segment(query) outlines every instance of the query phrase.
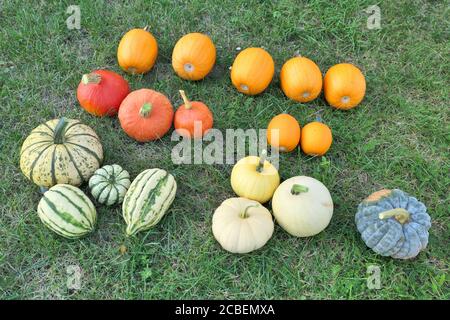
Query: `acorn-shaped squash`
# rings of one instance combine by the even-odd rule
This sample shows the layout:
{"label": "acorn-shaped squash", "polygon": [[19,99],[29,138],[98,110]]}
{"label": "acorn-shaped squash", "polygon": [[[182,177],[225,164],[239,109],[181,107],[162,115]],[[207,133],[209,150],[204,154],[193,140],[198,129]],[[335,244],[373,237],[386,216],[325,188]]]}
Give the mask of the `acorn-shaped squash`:
{"label": "acorn-shaped squash", "polygon": [[358,231],[360,232],[363,240],[367,246],[380,255],[400,259],[411,259],[418,255],[418,253],[427,247],[429,234],[428,231],[431,225],[431,219],[427,212],[426,206],[415,198],[402,191],[397,189],[389,190],[383,189],[372,194],[361,203],[359,204],[355,219]]}

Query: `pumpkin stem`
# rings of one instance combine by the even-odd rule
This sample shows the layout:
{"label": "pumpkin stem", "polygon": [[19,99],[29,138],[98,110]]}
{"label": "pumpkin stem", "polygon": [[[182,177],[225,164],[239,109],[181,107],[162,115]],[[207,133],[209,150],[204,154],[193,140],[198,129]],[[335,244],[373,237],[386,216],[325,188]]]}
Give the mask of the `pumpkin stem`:
{"label": "pumpkin stem", "polygon": [[150,114],[152,110],[153,107],[151,103],[145,103],[141,108],[139,112],[142,117],[147,118]]}
{"label": "pumpkin stem", "polygon": [[260,205],[256,204],[254,205],[250,205],[245,208],[243,212],[240,213],[240,218],[244,219],[248,218],[249,214],[248,216],[248,210],[253,207],[257,207]]}
{"label": "pumpkin stem", "polygon": [[304,192],[308,192],[309,190],[309,188],[305,186],[297,184],[294,184],[291,189],[291,194],[296,195],[297,195]]}
{"label": "pumpkin stem", "polygon": [[192,104],[191,103],[188,99],[186,95],[184,90],[179,90],[179,92],[184,102],[184,104],[185,108],[189,110],[190,109],[192,108]]}
{"label": "pumpkin stem", "polygon": [[263,168],[264,168],[264,164],[267,157],[267,152],[264,148],[264,150],[262,150],[260,157],[259,162],[257,166],[256,171],[261,172],[262,172]]}
{"label": "pumpkin stem", "polygon": [[402,208],[396,208],[394,209],[393,209],[380,213],[379,216],[380,219],[384,219],[393,217],[399,222],[402,224],[406,223],[408,220],[409,222],[410,214],[406,209]]}
{"label": "pumpkin stem", "polygon": [[67,119],[64,117],[62,117],[58,122],[54,130],[54,143],[57,144],[62,144],[64,143],[64,139],[65,129],[68,123]]}
{"label": "pumpkin stem", "polygon": [[145,31],[149,32],[150,27],[151,26],[147,25],[142,29]]}
{"label": "pumpkin stem", "polygon": [[101,81],[101,77],[99,74],[92,72],[94,73],[84,74],[82,77],[82,83],[86,85],[91,84],[99,84]]}

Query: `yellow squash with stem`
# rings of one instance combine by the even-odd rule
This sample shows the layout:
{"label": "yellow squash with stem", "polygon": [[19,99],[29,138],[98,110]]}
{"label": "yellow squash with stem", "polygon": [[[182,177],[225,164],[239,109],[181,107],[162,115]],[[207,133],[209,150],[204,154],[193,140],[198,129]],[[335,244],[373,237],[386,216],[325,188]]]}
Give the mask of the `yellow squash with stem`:
{"label": "yellow squash with stem", "polygon": [[260,157],[254,156],[250,156],[243,158],[237,162],[233,168],[231,175],[231,185],[235,193],[240,196],[263,203],[264,203],[271,199],[273,194],[280,183],[280,178],[277,169],[270,162],[266,160],[267,155],[267,151],[263,150]]}

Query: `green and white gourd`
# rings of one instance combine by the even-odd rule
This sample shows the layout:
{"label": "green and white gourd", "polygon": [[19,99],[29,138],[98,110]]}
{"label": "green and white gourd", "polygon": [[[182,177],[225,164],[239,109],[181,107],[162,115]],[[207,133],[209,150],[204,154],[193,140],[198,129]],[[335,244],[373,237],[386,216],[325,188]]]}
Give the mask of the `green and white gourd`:
{"label": "green and white gourd", "polygon": [[122,203],[126,193],[131,183],[129,173],[120,166],[116,164],[104,166],[96,170],[89,181],[89,186],[92,195],[98,203],[110,206]]}
{"label": "green and white gourd", "polygon": [[37,212],[43,224],[56,233],[66,238],[72,239],[81,237],[93,231],[96,223],[96,210],[90,199],[79,189],[71,185],[63,184],[59,184],[54,186],[45,192],[38,205]]}
{"label": "green and white gourd", "polygon": [[362,238],[367,246],[380,255],[400,259],[409,259],[418,255],[418,253],[427,247],[429,234],[428,231],[431,226],[431,219],[427,212],[426,206],[415,198],[398,189],[392,190],[381,190],[372,194],[359,205],[355,220],[358,230],[361,234]]}
{"label": "green and white gourd", "polygon": [[148,169],[140,173],[131,184],[125,196],[122,207],[124,219],[127,225],[126,232],[129,236],[133,235],[140,231],[147,230],[158,223],[165,214],[176,196],[177,185],[173,176],[165,170],[155,168],[153,169]]}

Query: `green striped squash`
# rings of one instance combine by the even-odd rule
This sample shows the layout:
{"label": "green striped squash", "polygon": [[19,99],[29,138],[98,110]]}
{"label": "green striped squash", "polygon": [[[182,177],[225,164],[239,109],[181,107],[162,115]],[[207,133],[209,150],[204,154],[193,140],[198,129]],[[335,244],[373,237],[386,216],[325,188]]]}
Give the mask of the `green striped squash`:
{"label": "green striped squash", "polygon": [[94,226],[96,222],[96,210],[93,204],[87,196],[78,188],[71,185],[63,184],[58,184],[45,192],[38,205],[37,212],[43,224],[56,233],[66,238],[72,239],[81,237],[94,230]]}
{"label": "green striped squash", "polygon": [[63,118],[52,120],[40,125],[34,129],[24,142],[21,149],[20,162],[20,166],[23,173],[26,177],[39,186],[48,187],[58,184],[68,184],[77,186],[88,180],[92,175],[100,166],[103,160],[103,150],[98,136],[91,128],[77,120]]}
{"label": "green striped squash", "polygon": [[89,181],[89,185],[92,195],[98,203],[107,205],[108,206],[114,205],[122,203],[126,193],[131,183],[129,173],[120,166],[116,164],[111,165],[107,165],[95,171]]}
{"label": "green striped squash", "polygon": [[165,214],[175,197],[177,186],[175,179],[171,174],[161,169],[153,168],[155,169],[148,169],[142,172],[135,178],[125,196],[122,207],[124,219],[127,225],[126,231],[127,235],[133,235],[140,231],[146,230],[157,224]]}

